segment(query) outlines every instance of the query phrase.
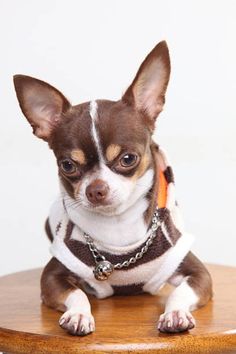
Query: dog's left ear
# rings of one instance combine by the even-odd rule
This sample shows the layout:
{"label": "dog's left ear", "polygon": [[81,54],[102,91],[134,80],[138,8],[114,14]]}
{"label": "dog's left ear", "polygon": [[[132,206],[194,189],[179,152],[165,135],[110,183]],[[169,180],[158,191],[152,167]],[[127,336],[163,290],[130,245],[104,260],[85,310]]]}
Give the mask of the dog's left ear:
{"label": "dog's left ear", "polygon": [[168,48],[166,42],[162,41],[151,51],[142,64],[139,69],[134,80],[123,96],[122,100],[129,104],[134,105],[136,109],[144,113],[151,120],[152,126],[156,118],[163,108],[165,101],[165,96],[170,74],[170,61]]}

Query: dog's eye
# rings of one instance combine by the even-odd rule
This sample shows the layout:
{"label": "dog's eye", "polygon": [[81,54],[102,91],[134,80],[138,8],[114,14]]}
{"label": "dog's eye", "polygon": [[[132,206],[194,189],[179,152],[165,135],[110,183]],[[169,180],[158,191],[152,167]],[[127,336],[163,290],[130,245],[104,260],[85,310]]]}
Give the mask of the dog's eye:
{"label": "dog's eye", "polygon": [[65,160],[64,160],[60,163],[60,167],[64,173],[68,174],[72,174],[76,172],[77,168],[76,164],[75,163],[68,159]]}
{"label": "dog's eye", "polygon": [[120,160],[120,163],[122,167],[130,167],[134,165],[135,165],[136,162],[138,158],[138,156],[134,154],[129,153],[124,155],[123,156]]}

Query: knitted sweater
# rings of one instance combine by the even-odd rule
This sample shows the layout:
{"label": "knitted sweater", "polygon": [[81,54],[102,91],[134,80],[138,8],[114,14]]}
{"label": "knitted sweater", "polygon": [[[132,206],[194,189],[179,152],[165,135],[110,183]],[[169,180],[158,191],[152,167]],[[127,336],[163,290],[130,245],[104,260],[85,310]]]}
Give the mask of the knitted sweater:
{"label": "knitted sweater", "polygon": [[[193,241],[193,237],[184,231],[178,205],[175,198],[175,189],[173,173],[164,151],[159,148],[157,152],[157,161],[159,169],[159,184],[157,196],[157,207],[158,213],[161,223],[156,232],[156,236],[146,252],[141,259],[125,268],[115,270],[107,280],[102,281],[96,280],[93,273],[95,262],[91,252],[88,247],[84,238],[82,230],[70,220],[63,205],[63,201],[59,200],[54,204],[49,217],[49,222],[53,237],[53,242],[50,250],[52,255],[60,261],[65,267],[76,275],[80,279],[81,285],[86,292],[94,294],[97,298],[104,298],[114,294],[121,295],[135,294],[143,292],[155,294],[173,274],[189,251]],[[113,247],[109,250],[102,245],[95,242],[96,247],[105,258],[113,264],[127,260],[141,250],[150,234],[150,229],[142,240],[132,245],[124,247]]]}

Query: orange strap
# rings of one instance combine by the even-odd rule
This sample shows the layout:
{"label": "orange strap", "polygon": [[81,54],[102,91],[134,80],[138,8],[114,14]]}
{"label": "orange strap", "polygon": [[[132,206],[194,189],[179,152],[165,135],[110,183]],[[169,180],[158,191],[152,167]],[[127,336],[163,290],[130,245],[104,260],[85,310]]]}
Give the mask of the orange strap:
{"label": "orange strap", "polygon": [[167,195],[167,185],[168,185],[165,177],[163,171],[160,170],[159,175],[159,184],[158,189],[157,202],[158,208],[162,208],[166,207]]}

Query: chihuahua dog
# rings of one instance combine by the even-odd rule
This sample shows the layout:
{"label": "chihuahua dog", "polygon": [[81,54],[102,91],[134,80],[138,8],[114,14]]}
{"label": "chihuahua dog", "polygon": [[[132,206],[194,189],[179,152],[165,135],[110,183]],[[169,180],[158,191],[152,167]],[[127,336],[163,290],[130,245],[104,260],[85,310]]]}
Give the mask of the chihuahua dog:
{"label": "chihuahua dog", "polygon": [[170,62],[167,44],[163,40],[152,50],[140,67],[132,83],[119,101],[97,100],[72,106],[60,91],[45,82],[28,76],[18,75],[14,76],[14,83],[21,110],[31,125],[36,136],[46,141],[55,154],[58,166],[61,195],[52,207],[46,226],[47,234],[52,242],[51,251],[53,257],[46,266],[41,277],[41,300],[48,306],[60,311],[64,312],[59,321],[60,326],[73,335],[85,335],[95,331],[95,322],[91,312],[91,307],[86,293],[93,294],[99,298],[104,298],[115,294],[120,295],[136,294],[144,292],[155,294],[167,282],[175,287],[167,301],[164,312],[157,321],[157,328],[162,332],[179,332],[191,329],[195,326],[195,321],[190,311],[206,304],[212,295],[212,283],[210,275],[203,264],[190,252],[193,237],[184,231],[176,199],[173,172],[164,151],[152,139],[156,119],[163,108],[170,72]]}

